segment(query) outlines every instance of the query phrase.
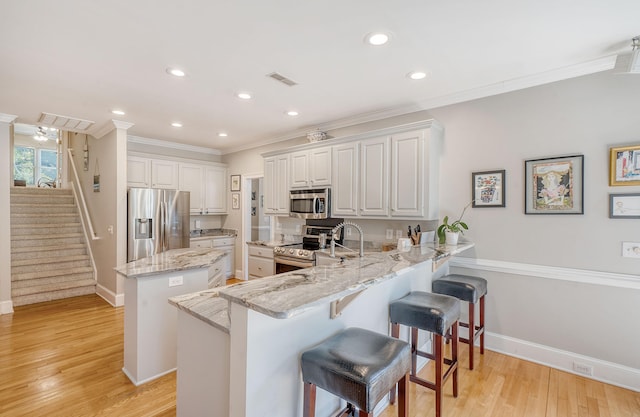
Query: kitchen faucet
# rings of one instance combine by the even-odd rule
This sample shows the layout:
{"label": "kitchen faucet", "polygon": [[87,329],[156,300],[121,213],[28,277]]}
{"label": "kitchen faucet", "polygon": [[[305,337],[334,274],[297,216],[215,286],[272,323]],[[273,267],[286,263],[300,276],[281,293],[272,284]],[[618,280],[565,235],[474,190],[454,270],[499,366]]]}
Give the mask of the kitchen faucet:
{"label": "kitchen faucet", "polygon": [[335,237],[339,230],[347,226],[351,226],[357,229],[359,233],[360,243],[359,254],[360,258],[364,256],[364,236],[361,227],[356,224],[349,221],[345,221],[335,226],[331,233],[330,254],[331,257],[335,257],[335,247],[336,243],[335,241]]}

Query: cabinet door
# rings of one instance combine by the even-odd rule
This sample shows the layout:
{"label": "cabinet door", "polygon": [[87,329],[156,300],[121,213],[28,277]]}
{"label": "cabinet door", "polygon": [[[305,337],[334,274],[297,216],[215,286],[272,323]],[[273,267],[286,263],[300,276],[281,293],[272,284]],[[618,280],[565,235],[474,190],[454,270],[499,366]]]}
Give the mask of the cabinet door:
{"label": "cabinet door", "polygon": [[204,200],[203,171],[203,167],[199,165],[187,164],[180,164],[180,171],[179,175],[180,179],[179,189],[182,191],[190,191],[190,212],[193,214],[202,214],[204,206],[203,204]]}
{"label": "cabinet door", "polygon": [[282,155],[280,156],[276,157],[276,182],[277,186],[276,189],[277,211],[279,215],[287,215],[289,211],[289,186],[288,188],[286,178],[288,178],[289,155]]}
{"label": "cabinet door", "polygon": [[360,215],[365,216],[388,216],[389,195],[388,191],[389,185],[388,170],[388,137],[363,141],[361,144],[361,159],[360,181],[361,187],[360,196]]}
{"label": "cabinet door", "polygon": [[400,217],[423,217],[424,207],[423,197],[424,193],[424,135],[423,131],[412,131],[391,136],[391,216]]}
{"label": "cabinet door", "polygon": [[178,181],[178,165],[176,162],[160,160],[151,160],[151,180],[153,188],[178,189],[179,184]]}
{"label": "cabinet door", "polygon": [[226,169],[222,167],[210,167],[208,166],[204,168],[204,187],[205,191],[204,204],[204,214],[219,213],[226,213],[227,209],[227,203],[226,199],[227,195],[226,190]]}
{"label": "cabinet door", "polygon": [[190,248],[212,248],[212,240],[210,239],[204,239],[196,240],[192,239],[191,241],[190,239]]}
{"label": "cabinet door", "polygon": [[290,155],[290,188],[305,188],[310,186],[309,177],[309,155],[307,151],[303,151],[299,152],[295,152]]}
{"label": "cabinet door", "polygon": [[284,215],[288,214],[289,198],[288,154],[269,157],[264,159],[264,168],[265,214],[278,215]]}
{"label": "cabinet door", "polygon": [[322,148],[313,149],[309,151],[309,174],[310,184],[312,187],[321,186],[331,186],[332,164],[332,152],[331,147],[324,147]]}
{"label": "cabinet door", "polygon": [[357,143],[350,143],[344,145],[334,146],[332,151],[333,159],[332,199],[331,216],[351,217],[357,216],[358,212],[359,156],[359,147]]}
{"label": "cabinet door", "polygon": [[149,159],[130,156],[127,160],[127,183],[129,187],[134,187],[147,188],[151,186],[150,175],[150,161]]}
{"label": "cabinet door", "polygon": [[277,214],[276,201],[276,185],[275,181],[276,173],[276,161],[275,157],[264,158],[264,178],[263,182],[264,186],[264,214]]}

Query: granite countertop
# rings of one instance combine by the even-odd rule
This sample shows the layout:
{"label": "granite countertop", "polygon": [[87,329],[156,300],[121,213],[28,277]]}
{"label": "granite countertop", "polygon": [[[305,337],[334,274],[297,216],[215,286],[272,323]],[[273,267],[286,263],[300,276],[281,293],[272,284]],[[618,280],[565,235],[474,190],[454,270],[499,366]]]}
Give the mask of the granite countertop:
{"label": "granite countertop", "polygon": [[233,229],[202,229],[200,230],[192,230],[190,233],[190,237],[193,241],[193,239],[204,238],[202,239],[209,238],[214,238],[218,237],[222,238],[227,237],[237,237],[237,231]]}
{"label": "granite countertop", "polygon": [[115,268],[116,272],[128,278],[132,278],[145,277],[170,272],[210,267],[225,256],[225,252],[218,250],[206,248],[185,248],[181,249],[174,249],[122,265]]}
{"label": "granite countertop", "polygon": [[219,297],[219,290],[226,287],[215,288],[196,293],[177,296],[169,298],[169,304],[173,305],[179,309],[213,326],[226,333],[229,333],[230,321],[228,311],[229,301]]}
{"label": "granite countertop", "polygon": [[464,242],[455,246],[441,246],[434,244],[414,246],[404,252],[396,250],[387,252],[369,253],[362,258],[348,258],[342,263],[330,266],[319,266],[235,284],[171,299],[173,305],[214,326],[228,331],[228,313],[223,305],[231,301],[274,318],[283,319],[292,317],[318,305],[330,302],[360,291],[372,285],[392,278],[402,271],[426,261],[442,264],[451,256],[472,248],[474,243]]}
{"label": "granite countertop", "polygon": [[303,243],[300,241],[293,241],[287,240],[283,241],[279,240],[274,240],[270,241],[251,241],[245,242],[249,245],[253,246],[257,246],[273,248],[281,246],[286,246],[298,244]]}

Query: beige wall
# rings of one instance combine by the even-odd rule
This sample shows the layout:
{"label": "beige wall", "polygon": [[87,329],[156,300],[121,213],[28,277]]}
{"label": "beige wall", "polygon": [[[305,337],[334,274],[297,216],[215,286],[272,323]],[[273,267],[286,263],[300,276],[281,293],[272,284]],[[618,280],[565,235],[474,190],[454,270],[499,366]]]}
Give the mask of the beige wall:
{"label": "beige wall", "polygon": [[[11,160],[12,151],[11,140],[12,127],[9,117],[4,121],[0,121],[0,167],[4,167],[0,171],[0,314],[10,313],[13,311],[11,299],[11,257],[10,212],[10,189],[12,165]],[[0,114],[1,117],[5,116]]]}

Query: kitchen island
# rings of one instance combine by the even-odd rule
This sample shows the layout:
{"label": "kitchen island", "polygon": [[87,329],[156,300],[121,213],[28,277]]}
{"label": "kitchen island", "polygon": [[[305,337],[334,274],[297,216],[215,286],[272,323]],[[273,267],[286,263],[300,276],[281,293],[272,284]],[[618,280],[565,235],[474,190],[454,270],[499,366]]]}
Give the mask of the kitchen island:
{"label": "kitchen island", "polygon": [[[178,308],[178,370],[177,415],[255,416],[274,415],[285,417],[301,415],[303,386],[300,374],[299,357],[302,352],[346,327],[360,327],[389,335],[388,303],[414,290],[430,291],[431,280],[445,274],[449,257],[472,247],[472,242],[455,246],[436,246],[432,244],[412,247],[409,251],[396,251],[368,254],[362,258],[353,258],[332,266],[320,266],[188,295],[170,298],[170,303]],[[317,400],[317,416],[322,417],[332,415],[340,408],[340,400],[319,389]]]}
{"label": "kitchen island", "polygon": [[[177,361],[176,354],[176,314],[175,309],[167,305],[167,299],[174,296],[209,289],[209,276],[221,275],[214,271],[220,268],[225,256],[225,252],[209,249],[174,249],[116,267],[116,272],[125,277],[124,308],[124,364],[123,371],[136,386],[175,370]],[[214,283],[218,285],[224,284],[225,280]]]}

